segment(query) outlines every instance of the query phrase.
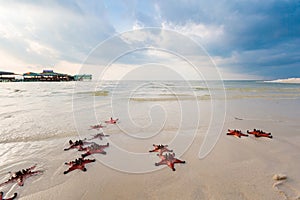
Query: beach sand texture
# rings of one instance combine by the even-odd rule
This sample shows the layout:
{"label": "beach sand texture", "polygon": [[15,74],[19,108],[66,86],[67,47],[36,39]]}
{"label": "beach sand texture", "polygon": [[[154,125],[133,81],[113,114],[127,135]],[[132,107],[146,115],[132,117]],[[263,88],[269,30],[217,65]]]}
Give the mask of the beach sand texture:
{"label": "beach sand texture", "polygon": [[[227,109],[226,117],[221,135],[213,150],[203,160],[198,157],[200,147],[204,140],[205,134],[210,125],[209,100],[200,100],[201,114],[200,125],[196,130],[191,126],[187,125],[180,130],[182,138],[191,133],[196,133],[191,145],[183,154],[175,154],[179,159],[185,160],[186,164],[175,164],[176,172],[167,167],[155,167],[154,163],[160,160],[155,154],[148,153],[154,143],[169,144],[172,139],[177,136],[178,124],[178,118],[174,115],[169,115],[165,125],[158,135],[145,139],[136,139],[129,137],[120,130],[118,125],[110,125],[103,129],[105,134],[111,135],[101,141],[94,139],[99,144],[105,144],[109,142],[131,152],[145,153],[146,161],[133,161],[116,153],[117,149],[113,145],[106,149],[108,155],[96,155],[97,162],[86,165],[87,172],[76,170],[66,175],[62,174],[68,167],[63,163],[79,157],[81,153],[75,150],[63,151],[68,145],[68,140],[89,137],[97,132],[88,128],[94,122],[86,122],[86,131],[78,136],[74,123],[71,119],[66,119],[63,124],[59,124],[61,134],[54,134],[58,127],[52,127],[57,121],[45,123],[46,128],[49,127],[49,137],[39,136],[35,137],[13,135],[13,139],[7,136],[12,132],[22,132],[20,126],[4,127],[4,125],[15,123],[19,125],[17,113],[11,117],[6,113],[1,113],[2,120],[3,136],[1,143],[0,179],[2,183],[9,178],[8,171],[14,171],[37,164],[37,169],[45,170],[43,174],[28,178],[22,188],[13,183],[0,188],[8,196],[18,191],[18,199],[28,200],[43,199],[217,199],[229,199],[233,200],[248,199],[299,199],[300,195],[300,134],[299,136],[300,122],[299,98],[286,98],[285,94],[282,98],[254,97],[237,98],[235,93],[226,101]],[[264,138],[257,138],[252,135],[243,139],[225,135],[228,128],[233,129],[241,129],[244,133],[255,128],[261,129],[272,133],[274,139]],[[123,172],[109,167],[107,163],[119,160],[123,165],[141,168],[152,164],[155,171],[135,174]],[[288,178],[280,183],[272,178],[274,174],[285,174]],[[37,109],[35,115],[41,114],[41,119],[49,119],[53,116],[51,112],[45,115]],[[107,107],[103,110],[102,121],[110,117]],[[43,129],[44,122],[40,122],[31,131],[38,131]],[[181,146],[168,145],[175,153],[180,152]],[[177,103],[166,101],[165,109],[167,110]],[[30,120],[23,119],[21,127],[27,127],[26,123],[30,124]],[[136,102],[136,108],[150,102]],[[126,120],[121,118],[119,124],[126,124]],[[65,109],[69,109],[72,105],[66,102]],[[143,128],[139,128],[136,134],[142,134]],[[154,111],[152,117],[158,117],[159,113]],[[187,100],[182,100],[188,105],[193,105]],[[57,100],[50,98],[51,104]],[[51,107],[47,104],[43,107],[47,109]],[[33,115],[32,120],[37,120]],[[64,117],[58,117],[60,121]],[[134,127],[128,127],[129,131]]]}

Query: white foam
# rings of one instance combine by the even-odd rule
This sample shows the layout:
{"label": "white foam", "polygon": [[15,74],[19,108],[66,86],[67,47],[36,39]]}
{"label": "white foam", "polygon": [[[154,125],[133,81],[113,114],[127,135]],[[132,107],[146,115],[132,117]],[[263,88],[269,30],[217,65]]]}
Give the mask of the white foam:
{"label": "white foam", "polygon": [[289,78],[285,79],[280,79],[268,81],[264,81],[266,82],[277,83],[300,83],[300,78]]}

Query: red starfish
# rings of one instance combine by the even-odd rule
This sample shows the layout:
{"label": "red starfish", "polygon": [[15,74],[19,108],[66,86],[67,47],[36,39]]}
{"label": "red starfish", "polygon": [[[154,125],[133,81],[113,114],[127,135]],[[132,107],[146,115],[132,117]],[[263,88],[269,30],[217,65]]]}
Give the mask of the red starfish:
{"label": "red starfish", "polygon": [[103,133],[99,133],[95,135],[92,136],[94,137],[88,140],[92,140],[98,138],[99,138],[101,141],[103,137],[109,137],[109,135],[104,135]]}
{"label": "red starfish", "polygon": [[177,163],[187,163],[184,161],[182,161],[176,158],[175,157],[175,153],[169,153],[165,155],[159,155],[158,153],[158,155],[161,159],[161,161],[157,163],[155,163],[155,166],[163,165],[167,165],[174,171],[175,171],[174,164]]}
{"label": "red starfish", "polygon": [[110,124],[116,124],[119,119],[113,119],[111,116],[110,120],[106,121],[105,122],[105,123]]}
{"label": "red starfish", "polygon": [[83,149],[83,145],[90,144],[90,142],[87,142],[83,141],[87,139],[85,139],[83,140],[77,140],[74,142],[71,140],[69,140],[70,147],[64,149],[64,151],[65,151],[76,148],[76,149],[81,150]]}
{"label": "red starfish", "polygon": [[254,129],[255,130],[251,131],[247,130],[248,135],[249,134],[252,134],[256,137],[263,137],[272,138],[274,137],[270,134],[272,133],[267,133],[263,131]]}
{"label": "red starfish", "polygon": [[228,129],[228,131],[227,135],[232,135],[236,137],[241,138],[241,136],[249,137],[248,136],[247,134],[243,134],[240,130],[232,130]]}
{"label": "red starfish", "polygon": [[105,145],[99,145],[95,143],[92,144],[92,145],[83,149],[84,150],[87,152],[84,154],[82,154],[82,156],[83,158],[92,154],[98,153],[106,155],[105,154],[107,153],[104,151],[104,147],[105,148],[109,147],[109,143],[108,143]]}
{"label": "red starfish", "polygon": [[66,174],[74,170],[79,169],[83,171],[87,171],[86,167],[85,169],[85,164],[97,161],[94,159],[87,159],[79,158],[74,161],[71,161],[67,163],[64,164],[71,166],[67,171],[64,171],[64,174]]}
{"label": "red starfish", "polygon": [[102,126],[101,124],[96,125],[90,126],[90,129],[94,129],[98,130],[105,127],[106,126]]}
{"label": "red starfish", "polygon": [[14,173],[12,173],[12,177],[5,182],[1,184],[0,183],[0,187],[6,184],[14,182],[17,182],[19,186],[23,186],[24,184],[25,179],[31,176],[36,175],[43,172],[43,171],[40,170],[36,171],[30,171],[32,170],[37,166],[35,165],[29,168],[25,169],[24,169]]}
{"label": "red starfish", "polygon": [[165,148],[169,146],[167,145],[161,145],[163,144],[159,145],[153,144],[154,148],[153,150],[149,150],[149,152],[159,152],[160,156],[163,152],[173,152],[173,150],[169,150],[168,148]]}
{"label": "red starfish", "polygon": [[3,193],[1,190],[0,195],[0,200],[12,200],[16,198],[17,197],[17,193],[14,193],[14,195],[12,197],[4,199],[3,197]]}

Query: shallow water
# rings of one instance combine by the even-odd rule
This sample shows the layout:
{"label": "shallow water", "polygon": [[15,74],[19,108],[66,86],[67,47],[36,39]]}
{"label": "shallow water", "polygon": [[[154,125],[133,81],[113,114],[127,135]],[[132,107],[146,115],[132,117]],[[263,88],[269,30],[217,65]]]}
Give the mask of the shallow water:
{"label": "shallow water", "polygon": [[[1,182],[9,178],[7,172],[19,170],[38,163],[38,168],[45,171],[42,176],[32,177],[25,182],[26,186],[21,188],[14,185],[10,185],[0,188],[11,194],[16,191],[30,200],[30,195],[55,188],[60,185],[70,185],[70,179],[75,179],[78,175],[86,177],[86,174],[74,173],[76,176],[63,176],[62,172],[66,169],[64,162],[77,158],[82,153],[75,151],[64,152],[63,148],[67,147],[69,139],[89,138],[93,134],[103,131],[111,136],[101,141],[95,141],[100,144],[110,143],[107,156],[95,156],[98,160],[116,170],[139,173],[158,169],[152,164],[157,160],[156,155],[151,155],[147,153],[153,143],[167,143],[176,151],[176,155],[182,157],[192,143],[195,147],[188,160],[195,163],[183,167],[199,167],[211,164],[209,159],[203,162],[198,159],[199,148],[209,128],[212,127],[212,135],[217,137],[218,130],[213,127],[221,127],[222,134],[227,128],[242,128],[246,129],[259,128],[273,132],[277,138],[273,140],[280,145],[287,144],[293,149],[298,149],[297,141],[290,141],[288,137],[296,138],[295,131],[299,129],[300,84],[289,84],[267,83],[260,81],[225,81],[223,89],[222,84],[215,82],[206,83],[194,81],[190,82],[162,81],[143,82],[139,81],[127,81],[117,82],[109,81],[100,84],[96,82],[22,83],[0,83],[1,106],[0,115],[1,123],[0,142],[2,146],[0,153],[1,158],[0,165]],[[102,130],[90,130],[90,126],[101,123],[108,119],[112,116],[120,119],[118,125],[109,125]],[[235,158],[232,154],[223,156],[222,146],[217,146],[220,155],[211,162],[216,163],[235,159],[236,164],[241,161],[239,152]],[[225,151],[230,151],[230,146],[241,142],[246,144],[266,141],[253,139],[236,141],[231,138],[224,138],[222,143],[228,146]],[[229,194],[229,186],[217,194],[227,193],[231,197],[242,191],[237,190],[234,194]],[[196,184],[200,184],[192,175],[183,181],[189,182],[193,180]],[[212,183],[202,182],[213,188],[217,181],[208,178]],[[74,186],[68,186],[72,189],[77,187],[81,188],[81,184],[72,182]],[[204,166],[198,175],[205,176],[204,171],[209,168]],[[232,182],[224,179],[220,184],[227,184],[231,186]],[[223,127],[222,115],[225,116],[226,127]],[[195,136],[199,136],[198,143],[194,143]],[[251,146],[242,151],[253,151]],[[267,165],[258,157],[258,163],[263,162],[262,166]],[[91,166],[88,170],[98,171]],[[221,95],[224,88],[226,96]],[[222,106],[226,105],[226,113]],[[277,165],[278,170],[283,165]],[[227,169],[232,169],[230,164]],[[113,186],[118,183],[112,182]],[[98,184],[97,180],[92,181]],[[233,179],[238,178],[233,175]]]}
{"label": "shallow water", "polygon": [[[51,138],[59,138],[83,133],[87,133],[88,127],[94,124],[100,123],[112,116],[121,118],[124,123],[122,125],[128,124],[128,130],[132,131],[135,127],[139,128],[144,127],[150,127],[149,131],[155,131],[157,127],[162,127],[161,122],[166,120],[169,117],[173,123],[179,123],[180,119],[176,119],[176,116],[180,118],[184,109],[188,110],[187,104],[191,104],[196,107],[202,102],[206,101],[210,103],[213,98],[224,102],[225,96],[220,95],[225,88],[226,100],[237,99],[266,99],[270,100],[291,99],[300,99],[300,84],[267,83],[262,81],[224,81],[225,87],[216,82],[188,81],[190,82],[178,81],[123,81],[119,82],[113,81],[107,81],[105,82],[34,82],[0,83],[1,106],[0,115],[1,122],[0,127],[1,143],[41,140]],[[188,125],[185,122],[183,126]]]}

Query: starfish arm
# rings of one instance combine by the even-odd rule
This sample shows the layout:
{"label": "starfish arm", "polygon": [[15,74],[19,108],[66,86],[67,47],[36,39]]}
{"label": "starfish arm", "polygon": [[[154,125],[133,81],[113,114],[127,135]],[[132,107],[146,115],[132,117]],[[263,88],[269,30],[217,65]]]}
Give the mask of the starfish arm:
{"label": "starfish arm", "polygon": [[84,165],[75,165],[71,166],[67,171],[64,171],[64,174],[66,174],[72,171],[77,169],[81,169],[81,171],[84,167]]}
{"label": "starfish arm", "polygon": [[236,135],[234,133],[230,132],[228,132],[227,135]]}
{"label": "starfish arm", "polygon": [[167,165],[174,171],[175,171],[174,164],[173,162],[168,162]]}
{"label": "starfish arm", "polygon": [[43,170],[36,170],[38,171],[30,172],[24,176],[27,177],[25,178],[38,174],[43,173]]}
{"label": "starfish arm", "polygon": [[161,162],[155,163],[155,166],[163,165],[162,161],[159,161]]}
{"label": "starfish arm", "polygon": [[174,163],[185,163],[187,162],[177,159],[176,160],[175,158]]}
{"label": "starfish arm", "polygon": [[67,147],[69,148],[65,148],[64,151],[67,151],[71,149],[71,147]]}
{"label": "starfish arm", "polygon": [[83,158],[92,154],[90,152],[86,152],[86,153],[81,155],[82,157]]}
{"label": "starfish arm", "polygon": [[28,171],[30,171],[36,168],[37,164],[34,165],[26,169]]}
{"label": "starfish arm", "polygon": [[16,198],[17,197],[17,193],[14,193],[14,195],[12,197],[4,199],[2,200],[12,200]]}
{"label": "starfish arm", "polygon": [[148,151],[151,152],[160,152],[160,149],[156,148],[155,149]]}
{"label": "starfish arm", "polygon": [[159,161],[161,162],[155,163],[156,166],[163,165],[167,164],[167,162],[168,161],[164,160]]}
{"label": "starfish arm", "polygon": [[98,153],[106,155],[106,152],[102,149],[95,149],[97,150],[93,150],[89,151],[90,154],[94,154]]}
{"label": "starfish arm", "polygon": [[71,162],[65,162],[65,166],[66,165],[72,166],[70,165],[74,164],[74,161],[69,161]]}
{"label": "starfish arm", "polygon": [[9,198],[3,199],[3,192],[1,192],[0,195],[0,200],[12,200],[16,198],[17,196],[17,192],[16,194],[15,192],[13,196]]}
{"label": "starfish arm", "polygon": [[95,162],[97,160],[93,159],[87,159],[83,161],[84,164],[91,163],[91,162]]}
{"label": "starfish arm", "polygon": [[256,135],[258,136],[256,137],[265,137],[272,138],[272,136],[264,133],[260,133]]}

